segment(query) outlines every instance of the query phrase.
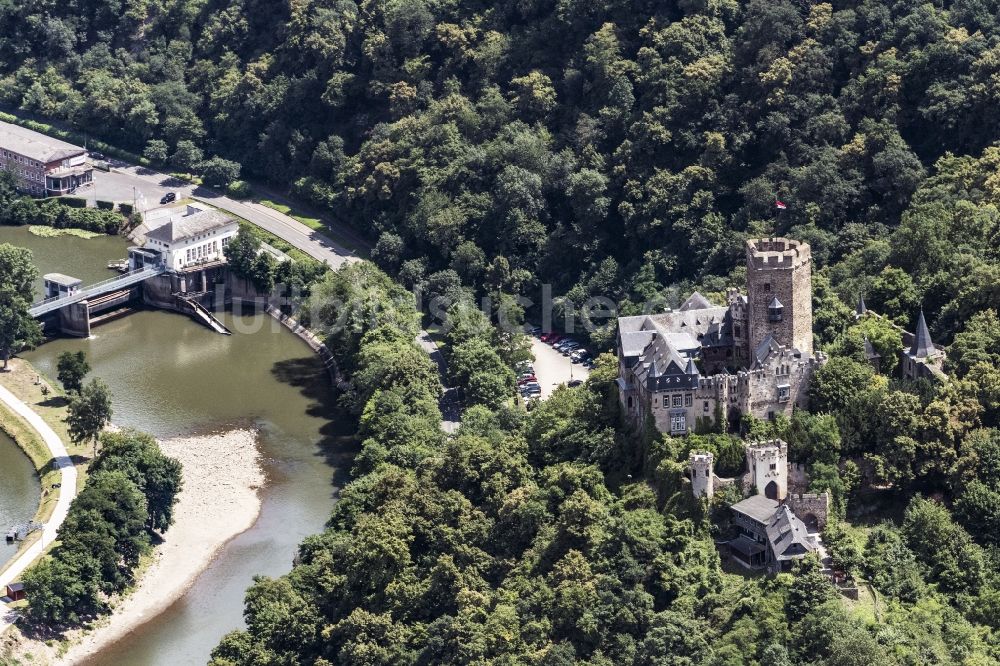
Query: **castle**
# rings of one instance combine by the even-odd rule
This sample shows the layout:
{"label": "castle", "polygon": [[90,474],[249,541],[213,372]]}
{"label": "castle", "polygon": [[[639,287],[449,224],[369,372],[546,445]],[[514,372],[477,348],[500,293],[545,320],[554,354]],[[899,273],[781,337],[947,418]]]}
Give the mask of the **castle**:
{"label": "castle", "polygon": [[[746,471],[739,483],[744,494],[753,493],[730,507],[735,534],[726,543],[729,554],[748,569],[765,569],[772,573],[789,570],[793,562],[819,550],[820,540],[818,533],[827,524],[830,508],[830,493],[801,493],[807,482],[800,466],[789,463],[787,443],[778,439],[745,444]],[[714,457],[711,452],[693,451],[689,455],[688,470],[693,496],[711,498],[719,487],[737,483],[737,479],[721,479],[714,474]],[[797,486],[800,492],[791,492],[792,485]]]}
{"label": "castle", "polygon": [[732,428],[745,413],[765,420],[807,406],[807,389],[814,371],[825,362],[825,355],[812,352],[811,253],[809,244],[785,238],[749,239],[746,244],[747,295],[730,288],[725,306],[715,306],[697,291],[674,312],[624,317],[618,319],[619,395],[623,409],[638,424],[650,415],[659,431],[672,435],[685,435],[699,427],[707,429],[723,418]]}

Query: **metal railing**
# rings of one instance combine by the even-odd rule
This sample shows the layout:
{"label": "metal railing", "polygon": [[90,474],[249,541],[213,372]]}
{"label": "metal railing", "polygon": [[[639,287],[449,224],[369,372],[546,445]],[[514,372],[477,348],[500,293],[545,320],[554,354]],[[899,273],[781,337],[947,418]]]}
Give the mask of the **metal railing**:
{"label": "metal railing", "polygon": [[133,285],[160,274],[167,270],[163,267],[157,266],[137,269],[113,278],[96,283],[80,289],[72,294],[53,296],[34,303],[29,309],[29,314],[33,317],[38,317],[71,304],[86,300],[91,297]]}

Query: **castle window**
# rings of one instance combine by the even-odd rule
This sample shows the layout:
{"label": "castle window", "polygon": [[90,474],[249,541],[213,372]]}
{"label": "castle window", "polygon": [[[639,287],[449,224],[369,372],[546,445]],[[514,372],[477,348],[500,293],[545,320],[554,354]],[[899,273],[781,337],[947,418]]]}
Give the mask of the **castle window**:
{"label": "castle window", "polygon": [[776,463],[770,463],[770,467],[769,465],[771,471],[775,471],[776,469]]}
{"label": "castle window", "polygon": [[684,397],[684,401],[685,407],[691,407],[693,404],[693,396],[690,394],[686,394]]}
{"label": "castle window", "polygon": [[683,399],[681,395],[675,395],[673,396],[672,397],[672,406],[675,407],[681,407],[682,405],[682,399]]}
{"label": "castle window", "polygon": [[764,283],[762,288],[764,292],[770,292],[771,290],[771,284],[769,283]]}
{"label": "castle window", "polygon": [[781,385],[777,387],[778,393],[778,402],[788,402],[790,395],[790,386],[786,385]]}
{"label": "castle window", "polygon": [[630,397],[628,397],[627,402],[628,407],[630,410],[633,406],[633,399],[630,395]]}
{"label": "castle window", "polygon": [[703,411],[706,412],[710,411],[709,410],[709,401],[704,401],[703,407]]}
{"label": "castle window", "polygon": [[709,471],[706,467],[705,472],[705,476],[708,477],[709,477]]}
{"label": "castle window", "polygon": [[671,416],[670,424],[672,433],[681,433],[686,432],[686,416],[683,414],[675,414]]}

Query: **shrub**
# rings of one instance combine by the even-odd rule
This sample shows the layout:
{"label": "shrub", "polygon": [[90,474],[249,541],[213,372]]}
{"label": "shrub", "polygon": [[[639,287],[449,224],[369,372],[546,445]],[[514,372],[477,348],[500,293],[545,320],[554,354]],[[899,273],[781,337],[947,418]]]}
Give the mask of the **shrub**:
{"label": "shrub", "polygon": [[97,200],[96,202],[97,208],[104,210],[113,210],[115,205],[114,201],[109,201]]}
{"label": "shrub", "polygon": [[252,189],[249,183],[243,180],[234,180],[227,188],[227,194],[234,199],[244,199],[248,198],[253,194]]}
{"label": "shrub", "polygon": [[77,197],[61,197],[56,200],[63,205],[75,208],[85,208],[87,205],[87,201],[85,198]]}
{"label": "shrub", "polygon": [[204,183],[212,187],[225,188],[231,183],[239,179],[240,176],[241,166],[238,162],[227,160],[216,156],[197,165],[197,170],[202,174]]}
{"label": "shrub", "polygon": [[132,215],[134,209],[132,204],[128,203],[119,203],[118,209],[123,216],[128,217]]}

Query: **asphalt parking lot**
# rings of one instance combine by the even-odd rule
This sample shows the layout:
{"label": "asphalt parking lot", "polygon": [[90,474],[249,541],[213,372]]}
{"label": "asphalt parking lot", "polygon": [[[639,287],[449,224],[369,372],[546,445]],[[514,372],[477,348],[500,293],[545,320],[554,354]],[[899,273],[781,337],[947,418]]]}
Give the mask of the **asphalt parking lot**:
{"label": "asphalt parking lot", "polygon": [[83,196],[92,200],[104,200],[131,203],[134,199],[142,210],[159,207],[162,196],[168,192],[189,187],[188,183],[166,177],[159,184],[137,179],[132,173],[106,172],[94,169],[94,184],[76,191],[76,196]]}
{"label": "asphalt parking lot", "polygon": [[547,399],[560,384],[568,384],[573,379],[587,380],[589,374],[589,369],[582,365],[572,363],[569,358],[536,337],[532,337],[531,348],[535,359],[533,365],[537,379],[542,391],[541,395],[542,399]]}

